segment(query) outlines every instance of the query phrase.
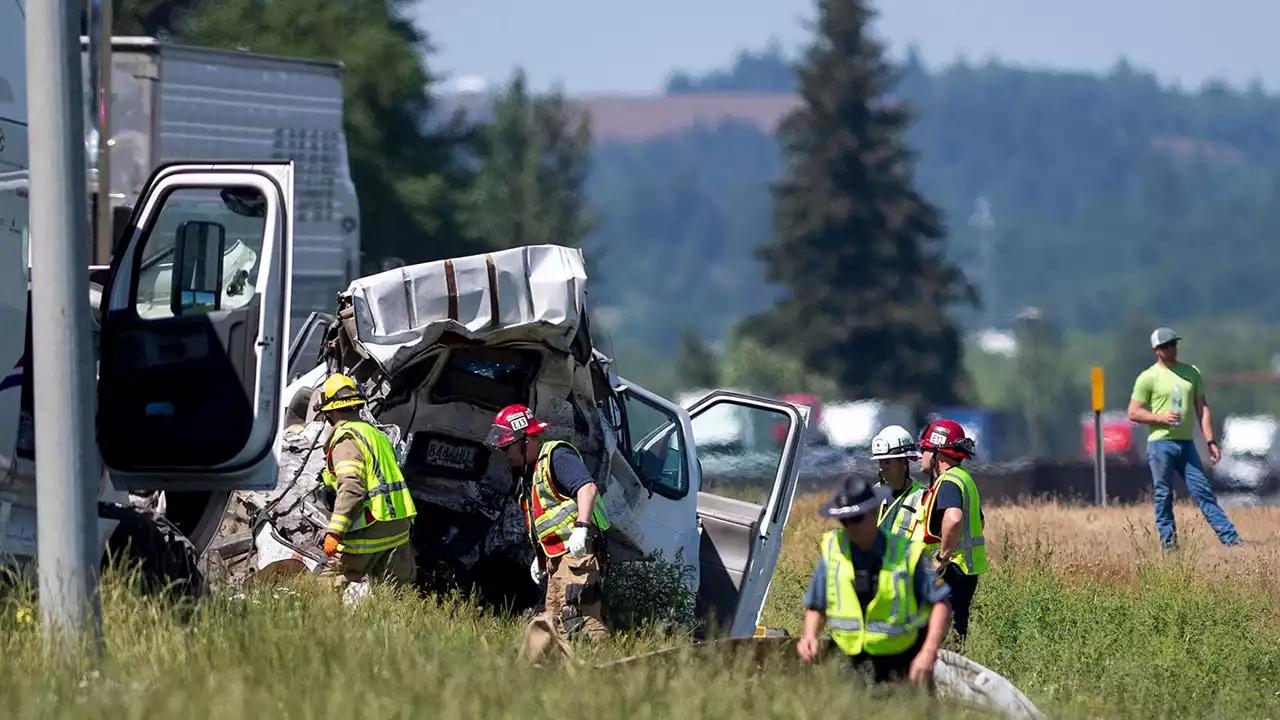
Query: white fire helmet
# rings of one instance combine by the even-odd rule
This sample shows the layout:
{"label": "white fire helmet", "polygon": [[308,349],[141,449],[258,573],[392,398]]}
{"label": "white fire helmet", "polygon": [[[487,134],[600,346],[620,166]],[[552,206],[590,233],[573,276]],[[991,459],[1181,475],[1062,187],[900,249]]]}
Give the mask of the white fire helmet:
{"label": "white fire helmet", "polygon": [[897,425],[891,425],[881,430],[873,439],[871,445],[871,459],[876,460],[896,458],[918,459],[919,455],[916,443],[911,433],[901,426]]}

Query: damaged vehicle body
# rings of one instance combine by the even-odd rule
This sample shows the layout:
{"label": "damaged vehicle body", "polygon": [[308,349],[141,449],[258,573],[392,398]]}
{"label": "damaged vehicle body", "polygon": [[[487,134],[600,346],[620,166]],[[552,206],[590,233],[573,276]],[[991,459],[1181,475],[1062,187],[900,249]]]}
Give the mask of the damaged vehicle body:
{"label": "damaged vehicle body", "polygon": [[[809,409],[776,400],[727,391],[712,391],[686,409],[614,374],[611,360],[593,346],[586,302],[586,274],[580,250],[544,244],[399,268],[355,281],[339,298],[336,317],[315,313],[297,334],[289,358],[288,408],[278,483],[273,490],[236,493],[205,559],[235,582],[256,575],[318,570],[324,559],[320,545],[331,501],[320,480],[330,426],[314,412],[313,395],[331,372],[343,372],[361,383],[368,399],[367,417],[391,437],[419,511],[411,537],[418,554],[418,581],[423,590],[476,592],[482,601],[522,611],[542,600],[526,569],[534,556],[517,498],[528,482],[515,477],[503,458],[482,445],[497,410],[514,403],[525,404],[551,426],[545,437],[573,442],[596,480],[612,526],[606,535],[613,563],[660,558],[688,565],[687,588],[697,596],[697,614],[741,638],[754,633],[776,563],[794,492]],[[715,491],[732,490],[736,498],[704,491],[700,461],[713,453],[731,456],[740,450],[717,441],[700,448],[701,434],[716,440],[706,420],[727,411],[760,415],[761,426],[786,428],[772,436],[773,471],[747,488],[719,479]],[[758,477],[758,452],[753,448],[751,474]]]}

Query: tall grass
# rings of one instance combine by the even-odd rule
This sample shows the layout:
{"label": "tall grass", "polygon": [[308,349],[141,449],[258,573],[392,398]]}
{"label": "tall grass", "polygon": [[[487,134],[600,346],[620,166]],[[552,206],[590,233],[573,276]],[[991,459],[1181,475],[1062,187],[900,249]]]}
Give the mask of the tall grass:
{"label": "tall grass", "polygon": [[[706,717],[919,717],[930,709],[922,698],[908,692],[885,699],[855,688],[833,663],[811,667],[792,662],[786,646],[759,671],[749,658],[689,648],[685,636],[645,630],[621,632],[604,647],[578,647],[578,659],[531,667],[516,658],[524,624],[449,598],[422,599],[381,586],[353,609],[307,578],[234,596],[221,591],[192,613],[135,592],[126,575],[110,574],[102,585],[106,655],[98,662],[86,653],[67,660],[45,652],[30,596],[20,592],[0,599],[0,701],[4,718],[131,718],[356,717],[519,718],[614,714],[631,718]],[[966,653],[1015,681],[1050,717],[1280,717],[1280,641],[1275,604],[1277,512],[1265,509],[1231,511],[1250,548],[1227,550],[1216,547],[1191,508],[1179,508],[1185,550],[1169,558],[1160,553],[1147,532],[1149,509],[1144,507],[1097,511],[1044,505],[1033,508],[991,508],[987,513],[994,569],[980,581]],[[801,601],[825,523],[816,518],[817,496],[797,500],[763,622],[799,633]],[[683,648],[640,662],[599,668],[611,660],[664,648]],[[960,708],[946,708],[945,717],[966,717]]]}
{"label": "tall grass", "polygon": [[44,652],[37,627],[19,618],[22,601],[10,602],[0,624],[0,681],[6,718],[228,718],[548,718],[570,716],[649,718],[819,717],[834,711],[889,718],[915,717],[927,708],[922,699],[906,693],[899,702],[870,708],[842,682],[834,667],[796,668],[775,664],[779,672],[754,672],[750,661],[685,650],[646,662],[600,668],[596,664],[668,645],[661,635],[624,634],[602,648],[579,648],[580,663],[562,661],[534,668],[516,659],[522,628],[518,620],[495,617],[467,603],[435,602],[380,588],[352,609],[315,583],[296,582],[280,587],[255,589],[242,598],[219,596],[205,603],[185,625],[165,602],[140,598],[117,576],[104,583],[105,658],[97,665],[84,656],[62,662]]}
{"label": "tall grass", "polygon": [[[1004,674],[1051,716],[1106,717],[1280,717],[1280,508],[1232,509],[1228,511],[1248,546],[1234,549],[1219,545],[1195,505],[1180,502],[1176,511],[1182,550],[1167,555],[1159,550],[1149,504],[1098,509],[1041,503],[986,510],[988,545],[993,567],[979,582],[965,655]],[[797,499],[764,621],[799,632],[799,605],[817,554],[817,538],[829,524],[816,517],[821,496]]]}

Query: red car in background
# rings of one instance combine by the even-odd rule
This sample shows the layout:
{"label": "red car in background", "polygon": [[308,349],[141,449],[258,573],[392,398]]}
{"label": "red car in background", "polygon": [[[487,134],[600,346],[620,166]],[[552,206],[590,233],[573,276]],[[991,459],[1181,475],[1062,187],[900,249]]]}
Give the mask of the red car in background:
{"label": "red car in background", "polygon": [[[1109,411],[1102,414],[1103,455],[1107,457],[1123,458],[1136,458],[1139,449],[1136,445],[1135,428],[1136,424],[1129,420],[1126,413],[1121,411]],[[1095,440],[1093,415],[1089,413],[1082,416],[1081,429],[1081,449],[1083,457],[1088,460],[1092,460],[1095,450]]]}
{"label": "red car in background", "polygon": [[[827,444],[826,437],[821,428],[821,399],[816,395],[804,393],[790,393],[777,396],[779,400],[810,408],[809,426],[806,438],[809,444]],[[772,429],[773,438],[780,444],[784,442],[787,434],[787,423],[780,423]]]}

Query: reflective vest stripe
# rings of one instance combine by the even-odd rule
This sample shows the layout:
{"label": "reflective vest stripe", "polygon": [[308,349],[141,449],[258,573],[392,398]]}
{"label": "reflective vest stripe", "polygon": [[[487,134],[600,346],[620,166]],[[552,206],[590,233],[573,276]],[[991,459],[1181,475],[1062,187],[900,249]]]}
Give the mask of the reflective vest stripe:
{"label": "reflective vest stripe", "polygon": [[[877,621],[867,622],[867,630],[872,633],[890,636],[900,636],[909,635],[916,632],[922,627],[927,624],[928,616],[923,616],[923,620],[914,622],[908,625],[898,625]],[[862,622],[856,619],[835,619],[828,622],[831,629],[844,632],[856,632],[862,630]]]}
{"label": "reflective vest stripe", "polygon": [[371,554],[393,549],[408,542],[410,538],[410,531],[406,531],[382,538],[346,538],[339,546],[339,551],[353,554]]}
{"label": "reflective vest stripe", "polygon": [[351,521],[347,516],[336,513],[332,513],[330,517],[329,522],[326,529],[336,531],[340,533],[345,533],[350,527]]}

